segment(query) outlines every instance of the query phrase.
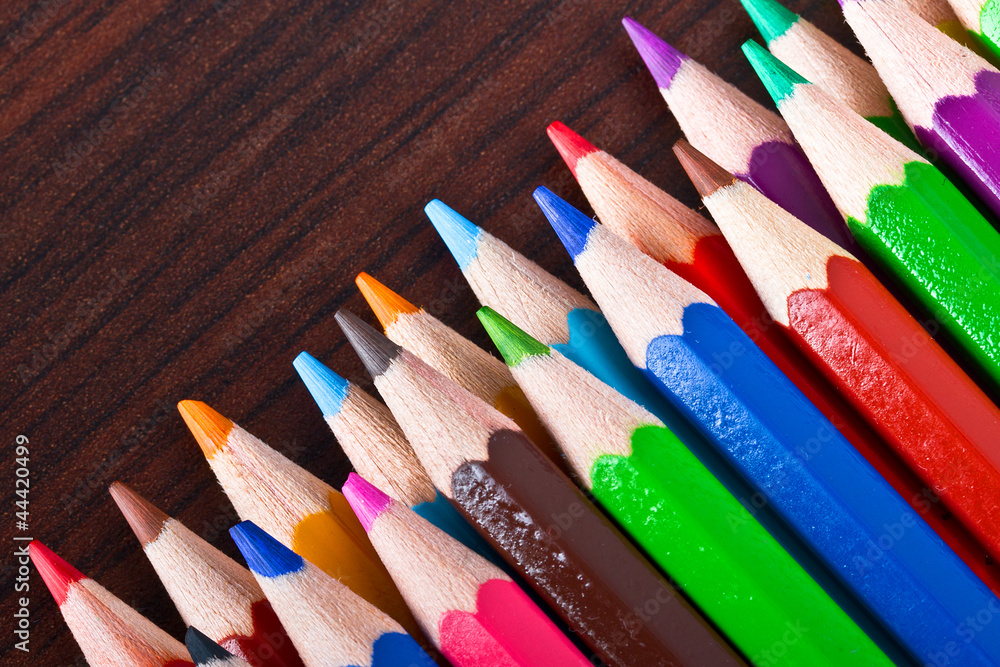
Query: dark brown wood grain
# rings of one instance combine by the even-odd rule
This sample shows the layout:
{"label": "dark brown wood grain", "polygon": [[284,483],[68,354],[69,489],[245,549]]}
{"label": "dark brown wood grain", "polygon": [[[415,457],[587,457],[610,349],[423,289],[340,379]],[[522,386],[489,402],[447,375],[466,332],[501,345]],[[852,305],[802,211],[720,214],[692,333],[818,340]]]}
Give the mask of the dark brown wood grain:
{"label": "dark brown wood grain", "polygon": [[[0,7],[0,313],[0,432],[6,451],[3,483],[0,664],[83,665],[82,656],[37,574],[30,575],[31,655],[13,650],[16,562],[12,554],[14,439],[20,433],[31,439],[30,527],[27,531],[179,638],[183,624],[106,490],[120,479],[238,559],[226,530],[237,518],[173,406],[184,397],[204,400],[337,487],[350,468],[290,364],[298,351],[308,351],[368,389],[371,384],[332,317],[342,305],[373,321],[352,280],[363,269],[487,348],[490,343],[473,316],[477,303],[421,209],[429,199],[438,197],[579,288],[571,263],[529,195],[541,183],[590,210],[544,133],[548,122],[562,120],[692,206],[698,199],[669,149],[680,133],[618,21],[629,13],[761,101],[767,98],[738,47],[756,33],[736,1],[599,3],[577,1],[460,3],[308,0],[88,1],[78,0],[15,1]],[[834,2],[790,4],[844,43],[853,43]]]}

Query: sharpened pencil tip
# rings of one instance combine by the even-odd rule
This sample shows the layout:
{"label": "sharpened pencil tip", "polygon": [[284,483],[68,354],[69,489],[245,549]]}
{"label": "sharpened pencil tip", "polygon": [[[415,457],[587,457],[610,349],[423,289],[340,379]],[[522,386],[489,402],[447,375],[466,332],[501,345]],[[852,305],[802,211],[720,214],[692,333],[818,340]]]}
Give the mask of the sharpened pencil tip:
{"label": "sharpened pencil tip", "polygon": [[527,358],[535,356],[550,354],[550,348],[535,339],[491,308],[482,306],[477,312],[477,316],[503,357],[509,367],[515,367]]}
{"label": "sharpened pencil tip", "polygon": [[543,186],[536,189],[533,194],[534,198],[545,216],[574,260],[585,248],[590,232],[597,225],[595,221],[582,213],[554,194],[551,190]]}
{"label": "sharpened pencil tip", "polygon": [[356,284],[384,329],[386,329],[397,321],[400,315],[420,312],[420,309],[366,273],[362,272],[356,278]]}
{"label": "sharpened pencil tip", "polygon": [[335,318],[369,373],[373,378],[377,378],[385,372],[402,349],[397,345],[346,309],[341,309],[336,313]]}
{"label": "sharpened pencil tip", "polygon": [[480,228],[436,198],[426,205],[424,211],[434,227],[463,271],[468,267],[478,254],[478,241],[482,232]]}
{"label": "sharpened pencil tip", "polygon": [[624,17],[622,22],[632,41],[654,79],[660,89],[669,89],[674,77],[687,56],[680,52],[642,25],[630,17]]}
{"label": "sharpened pencil tip", "polygon": [[742,50],[777,106],[781,106],[782,102],[794,93],[794,87],[798,84],[808,84],[808,81],[771,54],[765,49],[751,39],[742,45]]}
{"label": "sharpened pencil tip", "polygon": [[692,146],[685,140],[681,139],[673,147],[674,152],[690,179],[698,191],[701,197],[707,197],[723,187],[733,184],[737,180],[734,176]]}
{"label": "sharpened pencil tip", "polygon": [[61,606],[67,597],[69,588],[72,584],[85,578],[85,576],[37,540],[33,540],[28,547],[29,555],[32,561],[57,604]]}
{"label": "sharpened pencil tip", "polygon": [[303,558],[286,547],[251,521],[243,521],[229,529],[231,536],[245,559],[250,570],[256,574],[269,578],[275,577],[301,570],[304,563]]}
{"label": "sharpened pencil tip", "polygon": [[740,0],[742,4],[767,44],[785,34],[796,22],[800,20],[800,16],[792,12],[774,0]]}
{"label": "sharpened pencil tip", "polygon": [[376,519],[387,510],[391,502],[391,498],[375,486],[359,475],[351,472],[342,489],[343,493],[366,532],[369,532]]}
{"label": "sharpened pencil tip", "polygon": [[560,121],[555,121],[547,127],[547,134],[573,175],[577,176],[576,167],[579,160],[588,155],[597,151],[597,147],[592,144]]}
{"label": "sharpened pencil tip", "polygon": [[207,458],[211,459],[217,452],[226,446],[228,436],[234,426],[234,422],[223,416],[201,401],[183,400],[178,403],[177,407],[186,424]]}
{"label": "sharpened pencil tip", "polygon": [[348,381],[335,373],[307,352],[301,352],[292,363],[325,418],[337,416],[340,410],[349,390],[349,385]]}
{"label": "sharpened pencil tip", "polygon": [[185,637],[186,647],[196,666],[200,667],[216,661],[223,661],[232,658],[232,654],[191,625],[187,630]]}
{"label": "sharpened pencil tip", "polygon": [[117,481],[110,485],[109,491],[118,507],[143,547],[156,540],[162,531],[164,525],[170,517],[146,500],[125,484]]}

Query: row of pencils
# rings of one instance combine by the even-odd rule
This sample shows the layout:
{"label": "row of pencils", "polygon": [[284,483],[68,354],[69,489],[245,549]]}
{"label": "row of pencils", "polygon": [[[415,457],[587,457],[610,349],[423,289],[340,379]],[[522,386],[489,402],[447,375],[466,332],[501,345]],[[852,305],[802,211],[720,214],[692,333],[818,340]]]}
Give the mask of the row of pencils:
{"label": "row of pencils", "polygon": [[534,199],[571,256],[592,297],[583,295],[437,199],[424,209],[482,304],[478,317],[502,356],[502,362],[364,272],[356,280],[385,333],[343,310],[335,317],[374,380],[384,405],[304,351],[293,364],[356,470],[338,492],[202,402],[183,401],[178,408],[242,521],[230,531],[249,568],[236,563],[122,483],[110,490],[188,627],[187,648],[37,542],[30,553],[91,665],[265,665],[275,667],[418,665],[796,665],[1000,665],[1000,413],[992,397],[1000,393],[1000,88],[992,3],[955,2],[968,32],[957,31],[947,13],[887,0],[844,0],[843,13],[872,60],[867,62],[773,0],[742,0],[769,48],[747,41],[743,50],[778,107],[774,114],[628,18],[623,24],[687,138],[673,148],[715,222],[686,206],[559,122],[547,132],[597,214],[597,221],[540,186]]}

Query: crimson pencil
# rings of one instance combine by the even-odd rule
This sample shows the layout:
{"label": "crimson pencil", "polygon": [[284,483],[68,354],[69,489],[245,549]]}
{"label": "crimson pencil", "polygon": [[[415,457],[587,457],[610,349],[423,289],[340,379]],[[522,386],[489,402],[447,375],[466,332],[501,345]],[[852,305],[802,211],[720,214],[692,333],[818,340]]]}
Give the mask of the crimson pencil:
{"label": "crimson pencil", "polygon": [[889,482],[940,532],[957,533],[952,540],[965,547],[964,554],[1000,586],[995,569],[987,565],[981,546],[953,521],[948,521],[929,511],[932,493],[865,422],[772,320],[739,262],[717,226],[666,193],[561,123],[552,123],[547,132],[578,181],[601,222],[609,229],[709,295]]}
{"label": "crimson pencil", "polygon": [[35,539],[29,546],[29,556],[59,607],[60,612],[89,664],[98,667],[193,667],[186,647],[92,579],[86,577]]}
{"label": "crimson pencil", "polygon": [[669,665],[740,664],[730,648],[566,476],[522,432],[515,423],[343,309],[336,317],[436,486],[448,498],[605,663],[635,665]]}
{"label": "crimson pencil", "polygon": [[1000,559],[1000,530],[995,520],[1000,510],[1000,440],[1000,411],[925,331],[855,258],[749,188],[689,145],[679,144],[676,151],[714,217],[718,221],[775,319],[904,460],[931,486],[949,509],[995,556]]}
{"label": "crimson pencil", "polygon": [[168,516],[123,483],[115,482],[110,487],[110,493],[135,534],[186,625],[202,628],[210,638],[237,656],[259,667],[301,667],[302,663],[273,610],[251,573],[198,536],[177,520]]}

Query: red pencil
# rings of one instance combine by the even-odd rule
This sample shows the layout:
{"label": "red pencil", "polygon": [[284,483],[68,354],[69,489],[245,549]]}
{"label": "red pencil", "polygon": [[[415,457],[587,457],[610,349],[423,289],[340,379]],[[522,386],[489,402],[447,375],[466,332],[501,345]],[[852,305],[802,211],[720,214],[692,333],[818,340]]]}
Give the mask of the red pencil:
{"label": "red pencil", "polygon": [[549,136],[581,186],[599,220],[611,230],[711,296],[848,439],[853,445],[994,592],[1000,593],[1000,569],[987,556],[983,546],[948,512],[944,511],[935,493],[916,475],[821,374],[772,319],[739,262],[718,227],[561,123],[555,122],[548,129]]}
{"label": "red pencil", "polygon": [[29,544],[29,554],[32,561],[59,607],[61,613],[89,664],[95,667],[194,667],[185,646],[115,596],[92,579],[86,577],[46,547],[36,540]]}
{"label": "red pencil", "polygon": [[710,211],[722,227],[775,320],[880,433],[895,451],[912,467],[995,558],[1000,558],[1000,529],[996,520],[1000,513],[1000,411],[856,258],[759,194],[683,141],[675,149]]}

